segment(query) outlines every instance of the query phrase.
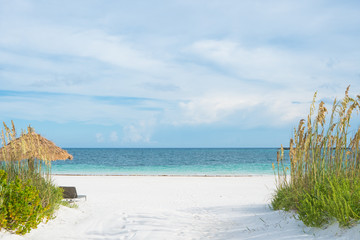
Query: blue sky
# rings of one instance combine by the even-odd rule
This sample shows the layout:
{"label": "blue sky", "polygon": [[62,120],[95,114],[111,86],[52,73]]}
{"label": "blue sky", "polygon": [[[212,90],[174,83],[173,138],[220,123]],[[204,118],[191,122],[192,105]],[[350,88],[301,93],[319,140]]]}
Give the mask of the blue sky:
{"label": "blue sky", "polygon": [[351,85],[350,95],[360,94],[360,1],[240,1],[236,0],[126,1],[106,1],[84,0],[44,1],[0,0],[0,119],[8,124],[13,119],[19,130],[31,124],[36,131],[63,147],[276,147],[287,144],[298,121],[306,116],[314,92],[318,91],[318,99],[329,100],[342,97],[346,86]]}

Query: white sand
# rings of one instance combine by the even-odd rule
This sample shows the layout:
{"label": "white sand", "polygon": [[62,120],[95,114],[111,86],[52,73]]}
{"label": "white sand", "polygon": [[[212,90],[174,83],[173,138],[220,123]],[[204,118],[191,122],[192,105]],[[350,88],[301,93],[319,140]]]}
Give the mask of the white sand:
{"label": "white sand", "polygon": [[34,239],[38,240],[73,239],[134,239],[138,240],[209,239],[265,239],[269,240],[282,239],[360,239],[360,228],[356,227],[345,231],[334,225],[325,230],[318,230],[305,227],[301,222],[294,219],[291,214],[270,210],[268,205],[274,189],[274,176],[238,177],[167,177],[145,176],[55,176],[55,181],[58,185],[67,186],[76,186],[79,194],[87,194],[87,201],[79,203],[77,209],[62,207],[57,214],[57,218],[41,226],[22,237],[0,231],[0,239]]}

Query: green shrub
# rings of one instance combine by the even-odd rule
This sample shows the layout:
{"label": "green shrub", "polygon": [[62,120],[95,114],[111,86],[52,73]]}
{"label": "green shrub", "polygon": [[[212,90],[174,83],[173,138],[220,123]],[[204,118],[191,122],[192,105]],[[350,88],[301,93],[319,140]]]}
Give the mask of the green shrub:
{"label": "green shrub", "polygon": [[293,193],[291,188],[288,187],[290,186],[284,186],[282,187],[277,189],[275,194],[271,202],[271,205],[274,210],[286,210],[284,211],[296,210],[296,204],[293,203],[297,202],[296,195],[297,194]]}
{"label": "green shrub", "polygon": [[2,194],[3,200],[2,205],[0,209],[3,215],[2,227],[6,229],[14,232],[18,234],[24,234],[28,232],[33,228],[36,228],[39,223],[41,222],[44,217],[45,209],[42,205],[38,190],[28,182],[24,182],[19,179],[14,179],[16,180],[9,183],[3,184],[2,189]]}
{"label": "green shrub", "polygon": [[53,218],[54,212],[59,208],[62,198],[62,189],[57,187],[48,180],[40,176],[25,180],[17,178],[8,181],[6,172],[0,169],[0,227],[9,230],[18,234],[24,234],[28,232],[33,228],[36,228],[39,223],[44,220],[46,221]]}
{"label": "green shrub", "polygon": [[5,199],[4,198],[7,187],[7,175],[5,171],[1,170],[0,171],[0,229],[5,225],[6,221],[6,209],[2,206],[4,206],[4,203]]}
{"label": "green shrub", "polygon": [[39,195],[41,199],[41,203],[44,208],[45,208],[45,220],[48,220],[54,218],[54,214],[57,209],[59,208],[63,198],[63,189],[55,186],[52,182],[51,179],[46,179],[40,176],[39,177],[36,182],[31,183],[39,190]]}
{"label": "green shrub", "polygon": [[79,206],[75,203],[74,202],[62,201],[61,204],[62,205],[69,208],[73,208],[77,209],[78,207]]}
{"label": "green shrub", "polygon": [[302,220],[305,225],[315,227],[322,226],[329,223],[331,216],[326,207],[326,202],[325,198],[328,193],[323,194],[324,192],[319,189],[315,187],[312,191],[309,192],[305,191],[300,194],[299,198],[299,202],[297,206],[298,212],[298,219]]}
{"label": "green shrub", "polygon": [[[45,160],[47,152],[41,147],[33,148],[34,144],[38,144],[39,139],[30,137],[28,140],[18,140],[15,128],[13,121],[11,130],[4,122],[4,130],[1,131],[0,138],[3,147],[0,153],[0,227],[21,234],[29,232],[31,228],[36,228],[41,221],[47,221],[53,218],[55,212],[59,207],[61,203],[63,190],[57,187],[52,183],[51,176],[51,162],[38,159],[37,158],[23,159],[22,154],[24,151],[35,156],[41,151]],[[27,134],[31,134],[35,131],[29,126],[27,133],[22,131],[22,137]]]}
{"label": "green shrub", "polygon": [[[350,183],[349,179],[332,177],[326,179],[324,182],[315,184],[314,188],[308,192],[304,192],[299,203],[298,209],[299,219],[309,226],[321,226],[330,222],[334,219],[338,221],[340,226],[350,226],[358,220],[360,219],[359,214],[359,206],[360,200],[359,183]],[[352,186],[357,186],[357,189],[353,189]]]}

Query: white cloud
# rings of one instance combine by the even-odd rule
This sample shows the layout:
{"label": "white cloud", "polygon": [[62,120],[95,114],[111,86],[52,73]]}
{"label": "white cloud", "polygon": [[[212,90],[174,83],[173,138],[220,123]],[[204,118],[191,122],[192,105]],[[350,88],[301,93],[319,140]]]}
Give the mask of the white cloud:
{"label": "white cloud", "polygon": [[[269,126],[280,126],[284,124],[295,123],[300,119],[305,117],[307,113],[313,93],[305,94],[301,92],[291,92],[275,90],[275,91],[266,93],[262,92],[246,93],[242,92],[237,95],[231,92],[227,96],[223,95],[209,95],[192,99],[188,101],[180,102],[177,107],[171,110],[167,111],[163,117],[163,123],[177,126],[182,125],[201,125],[222,124],[238,126],[242,128],[249,128]],[[294,99],[293,103],[288,99]]]}
{"label": "white cloud", "polygon": [[251,108],[255,106],[260,103],[255,99],[250,96],[207,96],[209,97],[198,98],[191,100],[187,102],[180,102],[179,105],[181,112],[174,121],[175,124],[196,124],[211,123],[218,122],[224,120],[227,116],[232,114],[237,111],[244,109]]}
{"label": "white cloud", "polygon": [[96,136],[96,141],[99,143],[105,142],[103,141],[105,140],[104,137],[102,133],[97,133]]}
{"label": "white cloud", "polygon": [[[314,75],[326,73],[326,63],[318,56],[313,54],[309,54],[293,51],[287,51],[268,46],[244,47],[238,42],[227,40],[204,40],[195,42],[190,49],[199,56],[220,66],[240,78],[247,79],[251,79],[274,84],[284,84],[288,86],[292,86],[299,81],[311,82]],[[335,79],[327,79],[332,81]]]}
{"label": "white cloud", "polygon": [[[0,95],[0,112],[4,118],[60,122],[76,122],[123,126],[124,136],[120,136],[125,143],[150,142],[155,127],[161,124],[176,125],[227,124],[231,122],[242,127],[253,126],[273,126],[295,121],[306,114],[314,91],[319,90],[319,98],[341,96],[346,86],[351,84],[354,94],[360,87],[359,67],[360,63],[357,31],[360,21],[358,8],[341,4],[307,1],[288,3],[281,1],[262,3],[255,1],[185,1],[165,3],[155,11],[142,10],[129,2],[126,8],[120,8],[124,3],[115,2],[100,5],[108,11],[99,11],[95,2],[62,3],[58,5],[25,1],[18,1],[19,5],[6,3],[0,11],[0,80],[1,90],[18,91],[17,96]],[[108,100],[107,97],[126,97],[143,100],[139,103],[133,104]],[[111,141],[118,141],[118,134],[114,132],[108,136]],[[73,4],[84,5],[80,14]],[[43,92],[44,96],[37,96],[28,92]],[[106,140],[102,134],[99,139]]]}
{"label": "white cloud", "polygon": [[[7,34],[0,39],[0,44],[9,48],[30,49],[38,53],[67,55],[79,57],[87,57],[128,69],[151,72],[155,68],[161,67],[162,63],[148,56],[143,52],[138,50],[128,42],[127,42],[120,36],[110,35],[100,30],[80,30],[75,28],[62,26],[30,25],[25,29],[19,28],[7,29]],[[28,41],[22,41],[25,37]]]}
{"label": "white cloud", "polygon": [[142,110],[142,108],[153,107],[154,103],[147,101],[142,101],[138,103],[131,104],[125,103],[113,101],[99,100],[86,96],[76,95],[78,96],[68,95],[57,95],[47,94],[43,95],[33,94],[21,96],[21,91],[18,95],[12,96],[0,96],[0,111],[4,118],[34,120],[43,121],[45,120],[60,123],[73,121],[103,125],[126,124],[130,121],[135,121],[142,118],[152,118],[156,112]]}
{"label": "white cloud", "polygon": [[123,128],[123,142],[128,143],[150,143],[151,141],[151,137],[153,130],[154,121],[140,121],[137,123],[128,125]]}
{"label": "white cloud", "polygon": [[118,136],[116,131],[114,131],[110,133],[110,141],[113,142],[117,142],[118,140]]}

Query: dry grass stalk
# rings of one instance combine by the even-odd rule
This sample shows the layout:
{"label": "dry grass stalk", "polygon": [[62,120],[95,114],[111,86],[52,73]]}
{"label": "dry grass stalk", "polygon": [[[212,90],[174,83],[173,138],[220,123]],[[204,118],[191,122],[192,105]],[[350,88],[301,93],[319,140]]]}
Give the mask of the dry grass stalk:
{"label": "dry grass stalk", "polygon": [[[315,93],[307,120],[301,119],[297,129],[294,129],[294,136],[290,141],[289,157],[290,159],[290,181],[286,177],[286,172],[284,166],[283,147],[278,155],[278,178],[283,180],[278,180],[280,185],[283,184],[290,186],[297,186],[301,185],[305,188],[311,188],[315,182],[324,180],[328,174],[334,174],[338,177],[347,176],[360,179],[360,153],[359,149],[360,143],[360,127],[356,132],[353,137],[349,137],[350,122],[352,114],[360,111],[360,95],[355,99],[348,96],[349,86],[345,92],[345,97],[340,101],[334,100],[330,118],[327,117],[327,109],[324,102],[321,101],[318,106],[317,114],[314,118],[316,98],[317,93]],[[330,124],[325,124],[328,119]]]}
{"label": "dry grass stalk", "polygon": [[26,174],[28,171],[40,173],[44,173],[48,177],[51,170],[51,161],[58,160],[64,160],[74,158],[68,152],[58,147],[52,142],[46,139],[40,135],[34,132],[34,130],[29,126],[26,133],[23,130],[21,136],[17,138],[16,130],[13,121],[11,130],[4,122],[4,128],[1,133],[1,138],[3,147],[0,150],[0,160],[9,174],[13,173],[19,175]]}

